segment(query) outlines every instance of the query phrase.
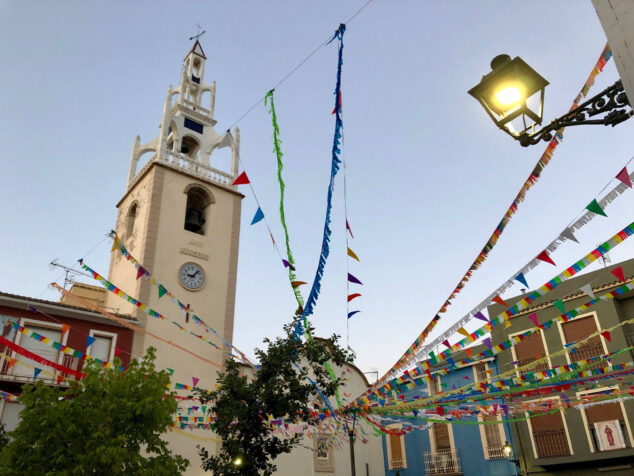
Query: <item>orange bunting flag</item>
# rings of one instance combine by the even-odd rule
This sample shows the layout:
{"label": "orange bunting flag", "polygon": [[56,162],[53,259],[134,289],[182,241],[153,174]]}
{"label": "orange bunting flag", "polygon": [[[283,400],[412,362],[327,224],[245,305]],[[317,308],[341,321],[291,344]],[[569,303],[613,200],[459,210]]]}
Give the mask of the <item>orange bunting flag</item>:
{"label": "orange bunting flag", "polygon": [[456,331],[459,333],[469,338],[470,336],[469,332],[463,327],[461,327]]}
{"label": "orange bunting flag", "polygon": [[63,336],[70,330],[70,326],[66,324],[62,324],[62,336]]}
{"label": "orange bunting flag", "polygon": [[622,282],[625,282],[625,279],[623,270],[621,266],[618,267],[610,271],[610,273],[614,275],[616,277]]}
{"label": "orange bunting flag", "polygon": [[464,349],[466,354],[470,360],[471,358],[472,360],[472,349],[470,348],[465,348],[467,349]]}
{"label": "orange bunting flag", "polygon": [[302,285],[307,284],[306,282],[300,281],[292,281],[291,284],[293,288],[296,288]]}
{"label": "orange bunting flag", "polygon": [[360,261],[357,255],[348,247],[347,250],[347,254],[354,259],[360,262]]}
{"label": "orange bunting flag", "polygon": [[507,303],[498,295],[496,295],[492,300],[492,301],[501,305],[505,307],[509,307]]}
{"label": "orange bunting flag", "polygon": [[361,296],[361,294],[359,293],[355,293],[348,296],[348,302],[349,302],[356,298]]}
{"label": "orange bunting flag", "polygon": [[7,370],[11,368],[17,361],[18,360],[14,358],[10,358],[10,359],[7,366]]}
{"label": "orange bunting flag", "polygon": [[246,174],[247,173],[243,171],[236,179],[233,183],[232,185],[239,185],[248,184],[251,182]]}

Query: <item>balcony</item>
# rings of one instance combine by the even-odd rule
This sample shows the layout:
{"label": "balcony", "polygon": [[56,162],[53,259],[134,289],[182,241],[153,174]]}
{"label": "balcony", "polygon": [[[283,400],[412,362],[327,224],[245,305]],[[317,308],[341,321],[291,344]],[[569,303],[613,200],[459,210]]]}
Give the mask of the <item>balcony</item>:
{"label": "balcony", "polygon": [[458,475],[462,474],[459,458],[457,452],[450,450],[439,450],[434,452],[425,452],[424,455],[425,470],[426,474],[443,475]]}
{"label": "balcony", "polygon": [[507,457],[504,452],[503,450],[503,446],[502,445],[498,445],[496,446],[491,446],[487,447],[487,455],[489,460],[506,459]]}
{"label": "balcony", "polygon": [[404,461],[402,458],[392,458],[390,461],[390,469],[394,469],[395,470],[400,469],[404,469],[405,468]]}
{"label": "balcony", "polygon": [[532,432],[538,456],[538,458],[544,458],[566,456],[570,456],[570,450],[567,437],[564,429],[536,431]]}
{"label": "balcony", "polygon": [[[21,366],[20,361],[25,361],[32,365],[40,365],[18,355],[14,357],[19,361],[10,367],[9,359],[5,359],[1,362],[0,369],[0,380],[11,382],[15,382],[19,384],[28,383],[34,383],[33,375],[24,372],[28,372],[28,367]],[[75,377],[66,373],[61,373],[43,365],[39,366],[45,370],[37,379],[42,381],[48,385],[57,385],[57,376],[60,375],[65,379],[75,379]],[[82,360],[64,353],[61,364],[73,370],[81,370],[82,364]],[[1,353],[10,354],[6,350],[0,349]],[[68,385],[64,382],[59,385]],[[50,359],[56,362],[57,359]],[[21,371],[16,370],[22,367]],[[52,375],[54,371],[55,375]],[[44,357],[49,358],[49,356]]]}
{"label": "balcony", "polygon": [[[585,343],[575,349],[575,352],[568,351],[570,358],[571,362],[577,362],[582,360],[586,360],[591,358],[600,356],[604,354],[604,350],[603,346],[601,342],[596,342],[592,343]],[[597,364],[604,365],[604,362],[599,361]]]}
{"label": "balcony", "polygon": [[[549,369],[548,362],[544,362],[519,371],[520,375],[523,375],[530,372],[544,371]],[[535,358],[528,358],[524,359],[517,360],[517,367],[522,367],[529,364],[535,362]]]}

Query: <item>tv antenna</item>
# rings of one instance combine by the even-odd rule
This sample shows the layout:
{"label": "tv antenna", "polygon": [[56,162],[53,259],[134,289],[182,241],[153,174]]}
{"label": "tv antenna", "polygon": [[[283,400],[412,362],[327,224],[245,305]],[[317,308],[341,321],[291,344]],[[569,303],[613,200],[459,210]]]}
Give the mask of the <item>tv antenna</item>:
{"label": "tv antenna", "polygon": [[57,263],[58,259],[53,259],[49,264],[49,269],[53,270],[52,269],[56,267],[63,269],[65,273],[64,284],[64,289],[67,289],[67,286],[74,283],[73,275],[79,275],[88,277],[92,277],[87,274],[80,271],[75,270],[67,266]]}
{"label": "tv antenna", "polygon": [[[606,250],[601,256],[600,260],[601,259],[602,260],[604,268],[607,268],[607,264],[610,264],[611,262],[611,257],[610,259],[609,254]],[[601,245],[599,244],[598,244],[597,247]]]}
{"label": "tv antenna", "polygon": [[195,39],[196,40],[197,40],[204,35],[206,31],[204,30],[202,30],[202,28],[200,24],[196,24],[197,30],[197,34],[189,38],[190,41]]}

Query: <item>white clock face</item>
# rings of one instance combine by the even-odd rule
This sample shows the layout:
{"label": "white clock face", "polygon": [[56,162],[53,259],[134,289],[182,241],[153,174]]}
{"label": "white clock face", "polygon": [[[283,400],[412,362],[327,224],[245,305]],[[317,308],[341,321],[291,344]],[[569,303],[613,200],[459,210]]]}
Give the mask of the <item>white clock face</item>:
{"label": "white clock face", "polygon": [[196,290],[200,289],[203,285],[205,281],[205,276],[204,272],[200,266],[194,263],[185,263],[181,268],[179,273],[180,281],[184,287],[190,290]]}

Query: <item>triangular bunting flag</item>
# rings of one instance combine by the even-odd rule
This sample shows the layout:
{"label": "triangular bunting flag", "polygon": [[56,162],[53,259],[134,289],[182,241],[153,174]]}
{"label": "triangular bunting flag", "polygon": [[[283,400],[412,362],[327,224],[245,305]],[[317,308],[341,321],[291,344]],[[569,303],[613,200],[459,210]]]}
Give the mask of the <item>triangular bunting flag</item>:
{"label": "triangular bunting flag", "polygon": [[566,313],[563,301],[561,299],[557,299],[559,300],[554,301],[553,305],[563,314],[565,314]]}
{"label": "triangular bunting flag", "polygon": [[442,343],[446,346],[451,349],[451,346],[448,340],[446,338]]}
{"label": "triangular bunting flag", "polygon": [[521,271],[514,279],[521,283],[522,284],[527,288],[528,288],[528,285],[524,275]]}
{"label": "triangular bunting flag", "polygon": [[87,336],[86,345],[87,350],[94,342],[96,340],[95,338],[91,336]]}
{"label": "triangular bunting flag", "polygon": [[348,281],[353,283],[362,285],[363,283],[354,276],[352,274],[348,273]]}
{"label": "triangular bunting flag", "polygon": [[488,337],[484,339],[483,342],[489,349],[492,349],[491,339]]}
{"label": "triangular bunting flag", "polygon": [[576,243],[580,243],[579,242],[573,233],[573,230],[567,227],[560,234],[560,236],[565,238]]}
{"label": "triangular bunting flag", "polygon": [[357,255],[356,255],[348,246],[347,251],[348,256],[349,256],[358,261],[360,261]]}
{"label": "triangular bunting flag", "polygon": [[536,313],[534,313],[528,316],[528,318],[532,321],[535,326],[539,326],[538,318]]}
{"label": "triangular bunting flag", "polygon": [[167,289],[161,284],[159,284],[158,289],[158,295],[159,299],[164,295],[167,293]]}
{"label": "triangular bunting flag", "polygon": [[115,347],[115,349],[114,353],[115,357],[119,357],[120,358],[122,356],[123,352],[121,349]]}
{"label": "triangular bunting flag", "polygon": [[592,287],[590,283],[589,283],[585,285],[581,287],[580,286],[580,290],[593,299],[595,299],[595,295],[592,289]]}
{"label": "triangular bunting flag", "polygon": [[172,374],[173,376],[174,370],[174,369],[169,368],[165,369],[168,370],[171,376]]}
{"label": "triangular bunting flag", "polygon": [[252,220],[251,225],[253,225],[261,221],[264,217],[264,215],[260,207],[259,206]]}
{"label": "triangular bunting flag", "polygon": [[555,266],[555,264],[552,260],[548,254],[546,250],[544,250],[536,256],[536,258],[544,262],[550,263],[551,264]]}
{"label": "triangular bunting flag", "polygon": [[625,282],[625,279],[623,270],[621,266],[617,267],[610,271],[610,273],[617,277],[621,282]]}
{"label": "triangular bunting flag", "polygon": [[10,359],[7,366],[7,370],[14,366],[17,361],[18,360],[14,358],[10,358]]}
{"label": "triangular bunting flag", "polygon": [[232,185],[238,185],[249,184],[250,182],[249,178],[247,176],[246,172],[243,171],[236,179],[233,183]]}
{"label": "triangular bunting flag", "polygon": [[111,250],[111,252],[113,252],[118,249],[119,245],[119,239],[115,236]]}
{"label": "triangular bunting flag", "polygon": [[282,259],[284,267],[290,267],[290,265],[289,261],[285,260],[287,259]]}
{"label": "triangular bunting flag", "polygon": [[483,313],[479,311],[472,317],[474,317],[488,323],[489,321],[483,314]]}
{"label": "triangular bunting flag", "polygon": [[308,283],[301,281],[292,281],[291,284],[293,288],[297,288],[297,287]]}
{"label": "triangular bunting flag", "polygon": [[143,266],[139,265],[139,266],[136,278],[137,280],[146,274],[147,272]]}
{"label": "triangular bunting flag", "polygon": [[472,350],[471,348],[467,348],[466,347],[465,352],[469,359],[472,359]]}
{"label": "triangular bunting flag", "polygon": [[355,293],[348,296],[348,302],[349,302],[356,298],[361,296],[361,294],[359,293]]}
{"label": "triangular bunting flag", "polygon": [[349,312],[347,318],[349,319],[357,313],[362,312],[358,310],[357,311],[353,311]]}
{"label": "triangular bunting flag", "polygon": [[632,188],[632,185],[630,177],[626,167],[624,167],[615,177],[630,188]]}
{"label": "triangular bunting flag", "polygon": [[346,228],[348,232],[349,232],[351,237],[354,238],[353,234],[350,227],[347,218],[346,221]]}
{"label": "triangular bunting flag", "polygon": [[507,303],[498,295],[497,295],[491,300],[505,307],[509,307]]}
{"label": "triangular bunting flag", "polygon": [[59,385],[60,385],[64,378],[62,375],[58,375],[56,380],[56,384]]}
{"label": "triangular bunting flag", "polygon": [[38,376],[42,370],[42,369],[35,367],[34,370],[34,377],[32,378],[37,379]]}
{"label": "triangular bunting flag", "polygon": [[609,342],[611,342],[611,336],[609,331],[604,331],[600,334]]}
{"label": "triangular bunting flag", "polygon": [[66,324],[62,324],[62,336],[63,336],[69,331],[71,327],[70,326]]}
{"label": "triangular bunting flag", "polygon": [[607,217],[607,216],[599,204],[596,199],[593,199],[586,207],[586,209],[598,215],[602,216]]}
{"label": "triangular bunting flag", "polygon": [[199,381],[199,378],[195,377],[192,377],[193,385],[193,387],[197,387],[196,386]]}
{"label": "triangular bunting flag", "polygon": [[461,328],[457,329],[457,332],[469,338],[470,336],[469,332],[463,327],[459,327]]}

